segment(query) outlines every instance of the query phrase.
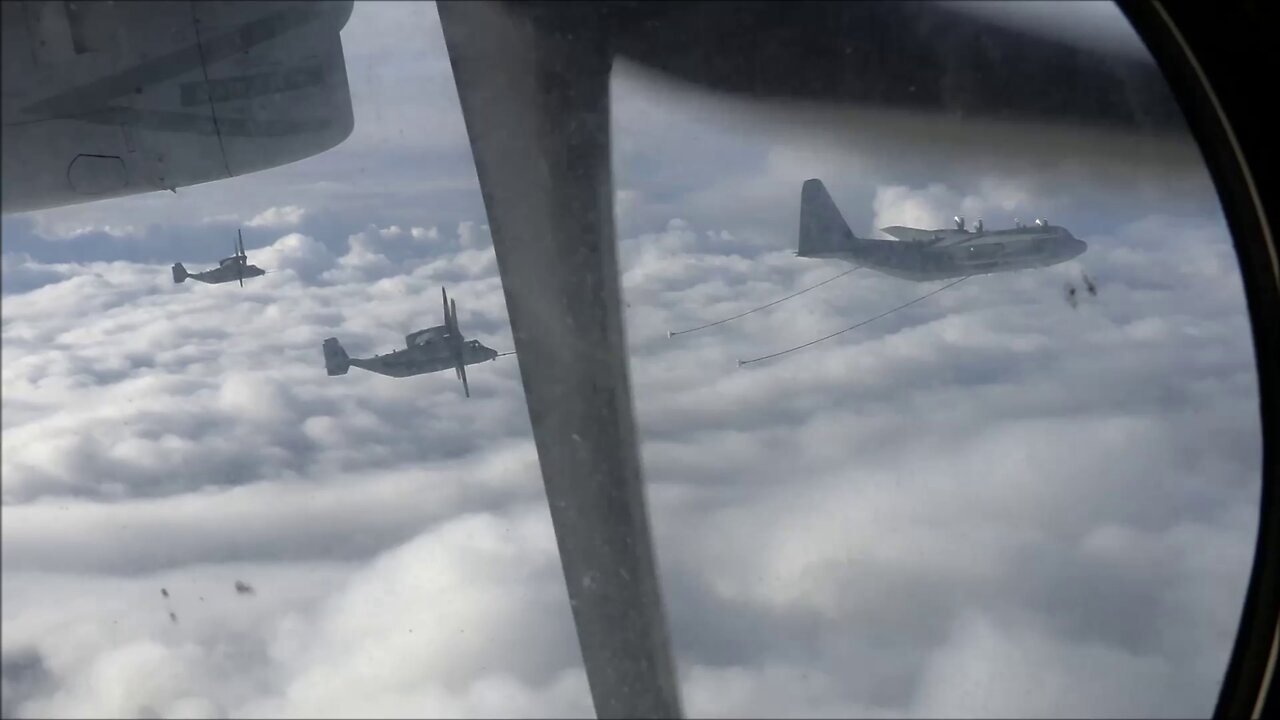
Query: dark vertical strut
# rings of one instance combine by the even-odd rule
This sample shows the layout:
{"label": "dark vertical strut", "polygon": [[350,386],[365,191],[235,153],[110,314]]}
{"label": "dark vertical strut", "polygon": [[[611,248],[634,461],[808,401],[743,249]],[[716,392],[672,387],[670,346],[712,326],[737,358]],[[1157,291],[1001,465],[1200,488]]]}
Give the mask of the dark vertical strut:
{"label": "dark vertical strut", "polygon": [[514,14],[501,4],[486,2],[443,2],[438,8],[493,237],[542,473],[589,685],[598,717],[680,717],[681,707],[650,534],[632,406],[620,295],[611,170],[609,96],[610,52],[591,12],[569,13],[568,23],[555,23],[535,5]]}

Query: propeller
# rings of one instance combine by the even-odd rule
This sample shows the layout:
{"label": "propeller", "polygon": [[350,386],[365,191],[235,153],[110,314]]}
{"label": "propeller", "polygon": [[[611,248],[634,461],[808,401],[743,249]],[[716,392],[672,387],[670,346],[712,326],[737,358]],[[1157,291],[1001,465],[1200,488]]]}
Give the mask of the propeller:
{"label": "propeller", "polygon": [[464,387],[464,395],[468,398],[470,397],[465,365],[459,365],[459,377],[461,380]]}
{"label": "propeller", "polygon": [[456,375],[463,385],[465,396],[469,398],[469,386],[466,375],[463,339],[459,328],[456,309],[456,302],[448,298],[446,290],[442,286],[442,300],[444,304],[445,319],[449,345],[455,364]]}
{"label": "propeller", "polygon": [[455,358],[457,363],[458,375],[464,387],[464,396],[470,398],[469,388],[463,355],[463,339],[459,328],[456,309],[456,301],[450,300],[453,329],[456,334],[455,349]]}
{"label": "propeller", "polygon": [[245,260],[247,257],[244,251],[242,232],[239,228],[237,229],[238,241],[236,251],[236,255],[239,259],[237,263],[239,284],[243,288]]}

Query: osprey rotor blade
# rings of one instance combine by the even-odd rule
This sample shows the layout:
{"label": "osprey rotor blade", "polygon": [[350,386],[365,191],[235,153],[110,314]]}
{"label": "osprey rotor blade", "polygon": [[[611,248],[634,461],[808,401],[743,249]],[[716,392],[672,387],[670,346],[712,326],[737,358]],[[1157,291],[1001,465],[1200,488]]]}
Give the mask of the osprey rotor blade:
{"label": "osprey rotor blade", "polygon": [[246,257],[246,254],[244,248],[242,233],[241,229],[238,228],[237,232],[238,236],[238,254],[242,257]]}
{"label": "osprey rotor blade", "polygon": [[465,396],[469,398],[469,386],[467,380],[465,368],[465,350],[464,341],[459,328],[455,300],[450,299],[447,315],[450,333],[449,340],[450,348],[452,352],[458,377],[463,383]]}

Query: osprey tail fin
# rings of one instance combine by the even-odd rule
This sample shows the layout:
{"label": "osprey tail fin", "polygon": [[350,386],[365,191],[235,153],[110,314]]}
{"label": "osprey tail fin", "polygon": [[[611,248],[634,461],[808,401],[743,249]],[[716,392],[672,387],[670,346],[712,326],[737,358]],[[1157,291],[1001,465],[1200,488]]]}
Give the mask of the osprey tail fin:
{"label": "osprey tail fin", "polygon": [[798,256],[811,258],[840,257],[852,251],[856,238],[820,179],[809,179],[802,186]]}
{"label": "osprey tail fin", "polygon": [[180,262],[174,264],[172,267],[173,279],[175,284],[182,283],[189,275],[184,266]]}
{"label": "osprey tail fin", "polygon": [[347,373],[351,364],[349,357],[336,338],[330,338],[323,340],[323,351],[327,374],[331,376],[343,375]]}

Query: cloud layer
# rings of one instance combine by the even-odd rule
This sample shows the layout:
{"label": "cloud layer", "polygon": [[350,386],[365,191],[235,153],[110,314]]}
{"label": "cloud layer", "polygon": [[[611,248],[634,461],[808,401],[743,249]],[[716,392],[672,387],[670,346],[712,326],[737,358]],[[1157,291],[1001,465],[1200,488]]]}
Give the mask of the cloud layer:
{"label": "cloud layer", "polygon": [[[740,132],[718,103],[692,100],[623,68],[615,78],[618,210],[630,361],[655,538],[686,711],[690,716],[1196,716],[1210,713],[1236,627],[1256,530],[1260,452],[1256,383],[1243,296],[1227,232],[1211,198],[1174,202],[1206,180],[1156,179],[1117,198],[1073,174],[985,172],[917,158],[891,173],[877,152],[833,152],[784,124]],[[5,219],[0,653],[4,717],[591,716],[591,707],[514,356],[470,369],[471,400],[448,373],[396,380],[362,372],[326,377],[319,343],[336,335],[354,356],[391,350],[411,331],[440,323],[438,287],[448,285],[465,332],[503,351],[512,345],[503,295],[433,10],[359,4],[345,33],[358,133],[333,152],[262,176],[157,195]],[[790,347],[876,314],[935,288],[859,271],[793,301],[701,333],[666,335],[758,306],[837,274],[845,265],[792,257],[800,181],[821,176],[859,234],[887,224],[946,225],[952,215],[982,216],[990,228],[1046,214],[1091,245],[1077,260],[1048,270],[979,277],[834,341],[740,370],[736,360]],[[215,263],[243,225],[251,261],[272,273],[239,286],[173,285],[169,263]],[[1070,309],[1061,291],[1087,270],[1100,292]],[[440,91],[417,96],[393,90],[411,81]]]}
{"label": "cloud layer", "polygon": [[[1234,629],[1255,525],[1258,442],[1243,302],[1220,225],[1152,217],[1087,240],[1102,294],[1074,312],[1060,300],[1055,271],[980,278],[847,338],[762,367],[735,370],[734,358],[805,339],[919,293],[919,286],[859,273],[777,309],[685,339],[667,340],[664,329],[699,324],[799,288],[837,269],[769,252],[752,261],[710,249],[732,237],[679,222],[624,242],[624,271],[638,413],[669,610],[690,714],[1167,715],[1207,712]],[[389,350],[406,331],[435,322],[434,287],[449,281],[465,328],[493,346],[510,345],[492,254],[455,235],[441,256],[390,264],[383,253],[414,234],[385,227],[350,236],[348,253],[334,256],[306,235],[286,234],[254,257],[276,271],[245,288],[172,286],[162,265],[14,265],[49,282],[5,299],[4,551],[7,703],[27,714],[378,715],[591,714],[514,365],[500,362],[472,371],[475,398],[466,402],[444,375],[393,382],[370,374],[324,377],[318,340],[334,333],[355,353]],[[905,194],[904,204],[941,213],[934,187]],[[251,599],[231,591],[242,576],[259,589]]]}

